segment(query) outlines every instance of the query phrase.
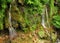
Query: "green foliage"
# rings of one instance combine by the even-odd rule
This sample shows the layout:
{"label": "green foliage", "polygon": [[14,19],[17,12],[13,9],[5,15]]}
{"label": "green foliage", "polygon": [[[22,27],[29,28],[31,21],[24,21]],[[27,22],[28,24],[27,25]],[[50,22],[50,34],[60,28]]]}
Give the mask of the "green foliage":
{"label": "green foliage", "polygon": [[49,2],[49,0],[40,0],[42,4],[48,4]]}
{"label": "green foliage", "polygon": [[39,15],[40,14],[33,14],[35,15],[31,14],[33,15],[29,14],[25,14],[24,18],[26,26],[25,24],[24,28],[26,28],[32,31],[36,29],[37,25],[39,24],[41,20],[39,19],[41,19]]}
{"label": "green foliage", "polygon": [[57,3],[60,4],[60,0],[57,0]]}
{"label": "green foliage", "polygon": [[60,28],[60,15],[56,14],[58,15],[53,16],[52,24],[57,28]]}
{"label": "green foliage", "polygon": [[50,15],[50,17],[51,19],[54,12],[54,0],[50,0],[50,13],[49,11]]}
{"label": "green foliage", "polygon": [[31,5],[36,5],[40,4],[40,0],[35,1],[37,0],[25,0],[25,3]]}
{"label": "green foliage", "polygon": [[25,0],[24,2],[26,6],[25,9],[28,11],[25,13],[32,14],[38,14],[36,13],[41,14],[44,7],[43,6],[41,2],[40,1],[40,0],[35,1],[37,0]]}
{"label": "green foliage", "polygon": [[56,6],[54,6],[54,14],[57,14],[58,12],[58,7]]}
{"label": "green foliage", "polygon": [[4,14],[7,7],[7,3],[10,3],[10,0],[0,0],[0,29],[3,29],[3,19],[5,14]]}
{"label": "green foliage", "polygon": [[[32,31],[36,29],[38,23],[39,24],[41,21],[41,14],[43,11],[45,7],[45,6],[49,1],[50,0],[43,1],[45,0],[41,1],[43,0],[24,0],[24,15],[25,13],[24,17],[26,25],[24,28],[25,31],[25,28],[29,29],[28,28]],[[46,1],[47,1],[47,2],[46,3]],[[44,4],[43,5],[43,3],[44,3]],[[26,27],[26,26],[27,26],[28,27]]]}
{"label": "green foliage", "polygon": [[[57,11],[58,13],[58,7],[54,6],[54,0],[25,0],[22,2],[22,0],[20,0],[20,2],[24,4],[20,7],[24,6],[23,7],[24,16],[23,14],[22,16],[24,17],[22,17],[24,20],[24,24],[25,24],[24,26],[22,22],[23,27],[22,25],[23,29],[24,28],[23,30],[27,30],[29,27],[30,30],[34,30],[38,27],[37,26],[41,21],[41,13],[45,10],[43,9],[49,5],[50,9],[48,8],[46,9],[50,10],[49,13],[50,19],[51,17],[53,20],[52,19],[52,23],[55,27],[60,28],[60,23],[59,25],[60,22],[59,17],[60,19],[60,15],[54,15],[53,18],[52,18],[52,16],[54,14],[58,14]],[[12,2],[12,0],[0,0],[0,29],[3,29],[3,19],[5,16],[6,11],[5,13],[5,11],[8,6],[6,5]],[[60,1],[60,0],[57,1],[59,5]],[[18,3],[17,1],[16,3]],[[14,4],[15,4],[15,3],[14,2]]]}
{"label": "green foliage", "polygon": [[58,4],[57,6],[54,6],[54,14],[53,12],[54,16],[52,18],[52,24],[55,26],[53,27],[60,28],[60,16],[59,12],[58,14],[59,10],[60,7],[58,6],[59,4],[60,1],[58,0],[57,1],[56,3]]}
{"label": "green foliage", "polygon": [[9,3],[11,3],[13,1],[11,0],[5,0]]}
{"label": "green foliage", "polygon": [[57,0],[58,5],[59,7],[58,8],[60,9],[60,0]]}

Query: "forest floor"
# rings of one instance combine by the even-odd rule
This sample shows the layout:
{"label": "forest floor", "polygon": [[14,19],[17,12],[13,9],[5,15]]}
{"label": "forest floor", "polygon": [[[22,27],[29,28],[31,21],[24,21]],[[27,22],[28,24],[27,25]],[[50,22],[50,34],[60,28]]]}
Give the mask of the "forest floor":
{"label": "forest floor", "polygon": [[36,31],[27,33],[19,32],[18,33],[18,37],[16,37],[13,41],[12,39],[12,43],[50,43],[50,41],[49,40],[45,40],[39,39],[39,36],[34,32]]}
{"label": "forest floor", "polygon": [[10,40],[9,37],[9,35],[3,35],[1,36],[0,34],[0,43],[51,43],[51,41],[46,39],[42,39],[38,36],[37,32],[39,32],[39,30],[37,30],[35,31],[26,33],[19,31],[18,30],[17,35],[14,39]]}

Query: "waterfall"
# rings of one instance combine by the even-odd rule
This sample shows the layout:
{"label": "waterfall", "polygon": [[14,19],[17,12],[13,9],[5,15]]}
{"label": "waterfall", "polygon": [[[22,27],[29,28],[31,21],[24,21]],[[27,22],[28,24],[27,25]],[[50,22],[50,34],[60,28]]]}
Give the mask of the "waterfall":
{"label": "waterfall", "polygon": [[9,29],[10,39],[12,39],[17,35],[15,30],[12,26],[11,15],[11,5],[10,3],[9,14],[9,20],[8,18],[9,24]]}
{"label": "waterfall", "polygon": [[47,8],[46,7],[43,11],[42,16],[42,26],[45,28],[50,28],[49,20]]}
{"label": "waterfall", "polygon": [[44,12],[45,14],[45,9],[42,14],[42,25],[45,29],[46,28],[45,23],[45,16]]}
{"label": "waterfall", "polygon": [[48,17],[47,8],[45,7],[42,14],[42,22],[41,23],[44,29],[50,38],[50,34],[47,29],[51,27],[50,26],[48,19],[50,19]]}

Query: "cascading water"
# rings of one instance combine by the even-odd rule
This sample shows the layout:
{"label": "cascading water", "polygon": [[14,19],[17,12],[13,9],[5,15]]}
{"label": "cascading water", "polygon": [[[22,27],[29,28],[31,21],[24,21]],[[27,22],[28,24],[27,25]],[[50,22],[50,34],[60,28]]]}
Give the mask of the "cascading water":
{"label": "cascading water", "polygon": [[50,36],[50,34],[47,29],[48,28],[50,28],[50,23],[49,25],[48,16],[47,9],[46,7],[43,11],[42,16],[42,25],[44,28],[44,29],[49,36]]}
{"label": "cascading water", "polygon": [[17,36],[15,29],[12,27],[11,18],[11,5],[10,3],[9,14],[9,22],[10,26],[9,27],[10,39],[12,39],[16,36]]}
{"label": "cascading water", "polygon": [[42,14],[42,26],[43,26],[46,33],[50,38],[51,42],[53,42],[52,39],[51,31],[46,30],[49,29],[51,29],[49,21],[49,18],[47,8],[45,8]]}
{"label": "cascading water", "polygon": [[42,25],[45,29],[46,28],[45,23],[45,10],[43,10],[42,17]]}
{"label": "cascading water", "polygon": [[48,19],[49,19],[48,16],[47,8],[45,8],[42,14],[42,26],[45,28],[50,28],[50,25]]}

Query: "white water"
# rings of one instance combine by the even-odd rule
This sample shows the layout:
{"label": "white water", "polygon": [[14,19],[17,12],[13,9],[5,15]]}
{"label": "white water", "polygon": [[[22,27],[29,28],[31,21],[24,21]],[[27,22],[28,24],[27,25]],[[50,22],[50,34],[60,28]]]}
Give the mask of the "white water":
{"label": "white water", "polygon": [[43,12],[42,17],[42,25],[45,29],[46,28],[45,23],[45,14],[44,13],[46,12]]}
{"label": "white water", "polygon": [[46,12],[45,14],[46,10],[45,7],[42,13],[42,26],[45,28],[47,28],[46,23]]}
{"label": "white water", "polygon": [[48,28],[50,28],[50,23],[49,25],[48,17],[47,8],[45,8],[42,14],[42,26],[43,26],[45,30],[49,37],[50,35],[50,34],[47,29]]}
{"label": "white water", "polygon": [[47,8],[45,8],[42,14],[42,26],[45,28],[50,28],[50,25],[48,19],[49,19],[48,16]]}
{"label": "white water", "polygon": [[10,39],[12,39],[16,36],[17,36],[15,29],[12,27],[11,15],[11,6],[10,4],[9,13],[9,20],[8,18],[9,22],[10,25],[9,28]]}

